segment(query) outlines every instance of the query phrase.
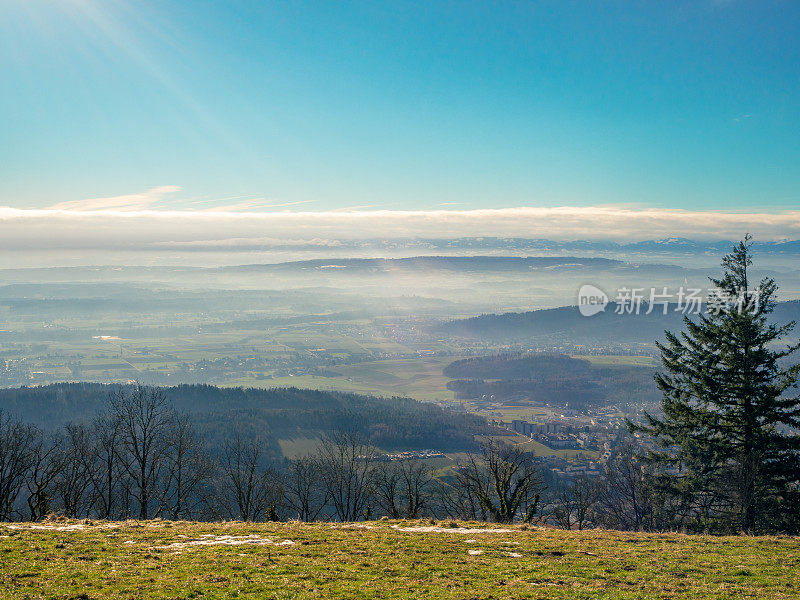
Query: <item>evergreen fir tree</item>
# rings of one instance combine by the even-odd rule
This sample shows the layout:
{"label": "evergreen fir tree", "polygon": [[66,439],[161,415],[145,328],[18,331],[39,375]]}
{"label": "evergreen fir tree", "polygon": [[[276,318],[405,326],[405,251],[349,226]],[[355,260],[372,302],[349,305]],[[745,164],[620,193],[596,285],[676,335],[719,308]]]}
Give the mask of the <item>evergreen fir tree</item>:
{"label": "evergreen fir tree", "polygon": [[749,234],[722,261],[724,273],[721,279],[711,279],[717,292],[710,296],[706,311],[694,322],[685,317],[686,330],[678,336],[667,331],[665,344],[659,344],[664,370],[655,377],[662,394],[663,417],[658,418],[645,412],[645,423],[630,428],[651,434],[663,449],[650,453],[649,458],[663,465],[661,480],[679,500],[681,522],[719,531],[797,531],[800,476],[800,398],[794,394],[800,365],[786,366],[786,360],[799,346],[782,344],[779,340],[793,329],[795,322],[777,326],[768,319],[774,308],[777,285],[767,277],[751,289],[748,270],[752,263]]}

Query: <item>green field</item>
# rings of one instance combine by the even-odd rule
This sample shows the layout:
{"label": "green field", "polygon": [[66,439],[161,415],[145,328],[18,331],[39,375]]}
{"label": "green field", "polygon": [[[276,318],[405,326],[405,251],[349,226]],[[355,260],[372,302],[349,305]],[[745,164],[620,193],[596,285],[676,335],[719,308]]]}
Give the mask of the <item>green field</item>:
{"label": "green field", "polygon": [[[384,396],[402,396],[438,403],[454,401],[454,393],[445,387],[450,379],[442,374],[442,369],[461,356],[444,356],[380,360],[332,366],[329,370],[337,376],[301,375],[297,376],[277,377],[266,381],[253,378],[240,378],[229,381],[225,385],[235,385],[261,387],[275,387],[292,386],[312,389],[333,390]],[[470,410],[506,421],[514,419],[535,420],[550,417],[549,411],[540,407],[503,406],[489,411],[480,410],[467,402],[464,406]],[[621,365],[652,366],[656,363],[651,357],[610,355],[609,356],[576,356],[576,358],[585,358],[598,365]]]}
{"label": "green field", "polygon": [[611,366],[626,365],[654,367],[660,364],[656,359],[648,356],[626,355],[571,355],[574,358],[587,360],[594,365],[602,366],[609,365]]}
{"label": "green field", "polygon": [[595,460],[599,457],[600,453],[596,451],[580,449],[552,449],[538,441],[517,433],[508,432],[507,435],[492,436],[492,439],[499,440],[519,447],[528,452],[530,452],[536,456],[556,456],[564,459],[581,458]]}
{"label": "green field", "polygon": [[418,400],[435,402],[452,401],[454,394],[445,387],[449,379],[442,374],[442,369],[458,357],[444,357],[394,359],[382,360],[332,366],[329,370],[339,375],[331,377],[308,375],[277,377],[270,380],[238,379],[227,382],[226,385],[239,385],[261,387],[279,387],[290,386],[315,389],[344,391],[389,397],[394,396],[412,397]]}
{"label": "green field", "polygon": [[467,599],[514,598],[557,599],[728,598],[788,599],[800,597],[800,539],[789,537],[717,537],[635,533],[594,530],[579,532],[513,526],[505,528],[476,523],[440,523],[383,521],[357,524],[299,523],[242,524],[233,522],[209,524],[158,521],[121,523],[61,521],[31,524],[0,524],[0,599],[147,599],[300,598]]}
{"label": "green field", "polygon": [[[237,329],[235,323],[223,332],[207,331],[215,323],[183,322],[176,317],[176,334],[158,320],[153,331],[131,337],[117,336],[117,327],[101,322],[68,322],[71,334],[34,343],[0,343],[0,360],[23,360],[28,377],[13,384],[43,384],[60,381],[141,382],[164,384],[199,381],[218,385],[268,387],[291,386],[348,391],[389,396],[400,395],[435,401],[452,398],[441,372],[442,367],[456,358],[456,349],[441,341],[422,348],[403,345],[385,334],[383,326],[353,321],[326,321],[265,329]],[[27,323],[9,322],[3,326],[22,331],[36,328]],[[341,373],[334,377],[319,370]],[[427,358],[434,351],[438,358]]]}
{"label": "green field", "polygon": [[[196,315],[174,315],[169,321],[162,315],[143,315],[129,321],[108,317],[55,319],[45,324],[35,320],[5,320],[3,327],[15,331],[28,332],[40,342],[0,344],[0,360],[23,360],[26,376],[8,377],[5,385],[34,385],[61,381],[138,382],[168,385],[179,382],[200,382],[226,386],[278,387],[288,386],[386,396],[402,396],[439,403],[454,402],[454,394],[446,388],[448,380],[441,372],[447,364],[464,356],[464,349],[444,340],[406,343],[397,340],[397,333],[405,331],[405,325],[379,319],[321,317],[307,322],[249,328],[247,320],[226,322],[211,318],[201,319]],[[634,356],[584,356],[597,365],[652,365],[652,358]],[[535,418],[535,414],[517,415],[515,407],[504,407],[493,418]],[[268,311],[248,315],[254,317],[276,316]],[[503,349],[487,347],[483,350],[489,354]],[[480,408],[466,404],[469,411]]]}

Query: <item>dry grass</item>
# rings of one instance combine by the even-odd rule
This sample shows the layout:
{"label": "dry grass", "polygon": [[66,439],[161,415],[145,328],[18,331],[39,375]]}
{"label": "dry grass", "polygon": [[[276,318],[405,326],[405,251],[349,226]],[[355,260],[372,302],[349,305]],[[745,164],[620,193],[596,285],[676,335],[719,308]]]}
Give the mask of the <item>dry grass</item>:
{"label": "dry grass", "polygon": [[356,525],[273,523],[262,524],[155,521],[139,522],[64,521],[35,524],[0,524],[0,598],[74,599],[135,598],[183,599],[194,598],[466,598],[747,598],[772,599],[800,597],[800,539],[789,537],[716,537],[598,531],[575,532],[514,527],[489,533],[475,529],[502,529],[475,523],[438,523],[444,530],[424,529],[430,522],[382,521]]}

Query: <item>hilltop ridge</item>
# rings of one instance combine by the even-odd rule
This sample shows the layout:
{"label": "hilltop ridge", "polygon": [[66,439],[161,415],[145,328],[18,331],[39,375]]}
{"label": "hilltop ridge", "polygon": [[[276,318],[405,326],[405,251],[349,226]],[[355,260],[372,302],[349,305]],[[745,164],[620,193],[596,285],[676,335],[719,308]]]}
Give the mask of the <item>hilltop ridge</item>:
{"label": "hilltop ridge", "polygon": [[626,533],[600,530],[573,531],[467,522],[391,521],[348,523],[204,523],[157,521],[58,521],[0,524],[0,550],[4,559],[0,577],[0,598],[291,598],[478,599],[501,598],[752,598],[781,599],[797,597],[800,586],[800,539],[791,537],[716,537],[673,534]]}

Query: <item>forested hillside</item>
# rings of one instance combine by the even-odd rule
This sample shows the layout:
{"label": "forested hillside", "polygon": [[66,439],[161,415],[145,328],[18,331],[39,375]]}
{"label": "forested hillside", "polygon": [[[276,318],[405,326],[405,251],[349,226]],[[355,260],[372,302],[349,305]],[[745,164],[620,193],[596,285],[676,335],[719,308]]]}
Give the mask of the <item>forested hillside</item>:
{"label": "forested hillside", "polygon": [[530,402],[566,406],[578,408],[637,397],[640,402],[654,401],[658,399],[658,392],[652,380],[654,371],[651,367],[632,365],[612,365],[594,366],[587,360],[573,358],[564,354],[535,353],[531,354],[502,354],[458,360],[444,368],[444,374],[453,379],[446,386],[461,398],[479,398],[492,395],[497,401],[508,403]]}
{"label": "forested hillside", "polygon": [[[167,398],[177,410],[189,413],[198,427],[211,441],[229,439],[236,431],[251,437],[257,436],[270,442],[270,446],[277,452],[276,440],[295,435],[298,430],[328,432],[345,429],[365,434],[378,446],[393,449],[429,448],[441,450],[474,448],[473,435],[487,432],[487,423],[478,416],[443,409],[435,405],[406,398],[384,398],[293,388],[266,389],[222,388],[206,385],[181,385],[162,388]],[[109,394],[124,387],[90,383],[64,383],[44,386],[0,389],[0,409],[21,420],[53,429],[67,422],[86,422],[105,409]]]}
{"label": "forested hillside", "polygon": [[[571,306],[526,312],[482,315],[472,318],[449,321],[438,326],[435,331],[443,335],[475,339],[508,342],[536,339],[541,342],[550,339],[568,339],[583,343],[599,343],[612,341],[616,343],[649,343],[663,339],[664,330],[676,331],[683,328],[682,314],[675,310],[675,305],[670,305],[667,315],[663,314],[663,306],[656,307],[649,315],[645,305],[638,314],[616,314],[617,305],[612,302],[606,307],[605,311],[590,317],[583,317],[576,306]],[[780,302],[776,307],[772,318],[777,322],[800,320],[800,301]]]}
{"label": "forested hillside", "polygon": [[591,364],[587,360],[577,359],[561,354],[542,354],[512,356],[499,354],[494,356],[478,357],[455,361],[446,367],[443,372],[448,377],[455,379],[472,378],[499,379],[573,379],[588,376],[592,370]]}

